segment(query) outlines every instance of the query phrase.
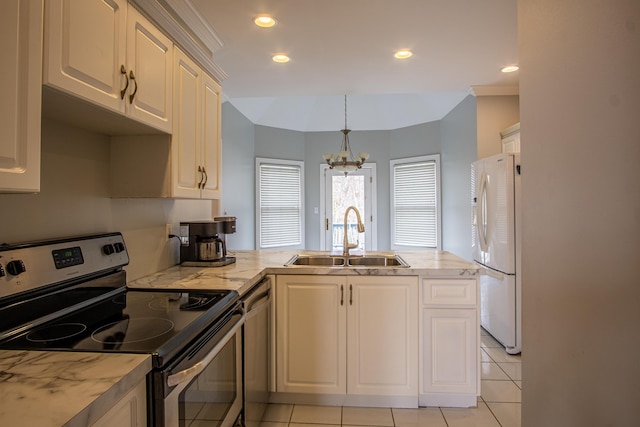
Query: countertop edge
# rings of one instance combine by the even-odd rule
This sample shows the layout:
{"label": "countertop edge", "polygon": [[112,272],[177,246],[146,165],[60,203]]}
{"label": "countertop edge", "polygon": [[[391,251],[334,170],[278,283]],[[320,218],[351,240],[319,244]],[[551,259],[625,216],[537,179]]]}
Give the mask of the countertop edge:
{"label": "countertop edge", "polygon": [[125,396],[128,391],[146,377],[146,376],[152,369],[151,356],[148,356],[115,383],[107,390],[89,404],[66,423],[65,422],[64,427],[83,427],[91,424],[95,422],[101,417],[121,399]]}

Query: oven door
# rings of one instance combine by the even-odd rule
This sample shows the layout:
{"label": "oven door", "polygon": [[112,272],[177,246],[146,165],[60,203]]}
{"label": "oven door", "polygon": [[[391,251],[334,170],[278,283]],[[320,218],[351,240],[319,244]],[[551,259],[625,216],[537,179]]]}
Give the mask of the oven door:
{"label": "oven door", "polygon": [[241,327],[244,322],[244,315],[242,309],[239,305],[197,342],[189,347],[176,361],[159,374],[164,388],[162,406],[159,412],[163,419],[158,425],[170,427],[184,427],[194,425],[218,426],[222,427],[233,426],[241,413],[243,389],[242,372],[242,350]]}

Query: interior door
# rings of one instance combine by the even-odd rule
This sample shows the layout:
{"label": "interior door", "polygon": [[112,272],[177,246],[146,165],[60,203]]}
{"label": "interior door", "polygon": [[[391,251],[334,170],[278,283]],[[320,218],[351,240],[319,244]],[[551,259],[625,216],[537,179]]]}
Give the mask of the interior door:
{"label": "interior door", "polygon": [[376,228],[373,213],[375,204],[373,191],[375,170],[368,167],[364,167],[345,176],[343,172],[336,171],[325,167],[323,171],[324,177],[324,205],[322,210],[324,221],[323,227],[324,249],[330,251],[342,251],[344,234],[344,215],[348,207],[355,206],[358,210],[365,228],[365,233],[357,233],[357,218],[355,212],[349,212],[347,224],[347,231],[350,243],[359,243],[355,251],[375,250],[377,245],[376,240]]}

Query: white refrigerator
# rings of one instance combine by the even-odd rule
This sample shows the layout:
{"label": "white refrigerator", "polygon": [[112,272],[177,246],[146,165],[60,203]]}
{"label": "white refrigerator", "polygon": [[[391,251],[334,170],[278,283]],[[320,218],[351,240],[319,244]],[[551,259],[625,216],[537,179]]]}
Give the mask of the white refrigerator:
{"label": "white refrigerator", "polygon": [[480,284],[481,310],[480,315],[482,327],[501,343],[509,354],[521,353],[521,323],[520,232],[520,153],[507,153],[484,158],[472,163],[472,252],[474,261],[481,267]]}

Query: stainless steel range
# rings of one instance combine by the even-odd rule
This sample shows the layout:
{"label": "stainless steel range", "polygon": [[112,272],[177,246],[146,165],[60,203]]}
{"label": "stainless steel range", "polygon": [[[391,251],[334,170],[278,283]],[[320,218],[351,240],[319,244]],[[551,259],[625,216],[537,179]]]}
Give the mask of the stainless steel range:
{"label": "stainless steel range", "polygon": [[130,262],[123,238],[120,232],[64,239],[0,246],[0,349],[112,352],[150,354],[154,370],[147,377],[150,426],[186,426],[197,420],[213,426],[230,426],[238,421],[242,409],[242,351],[241,328],[245,317],[238,293],[234,291],[156,290],[131,290],[126,288],[126,273],[123,268]]}

